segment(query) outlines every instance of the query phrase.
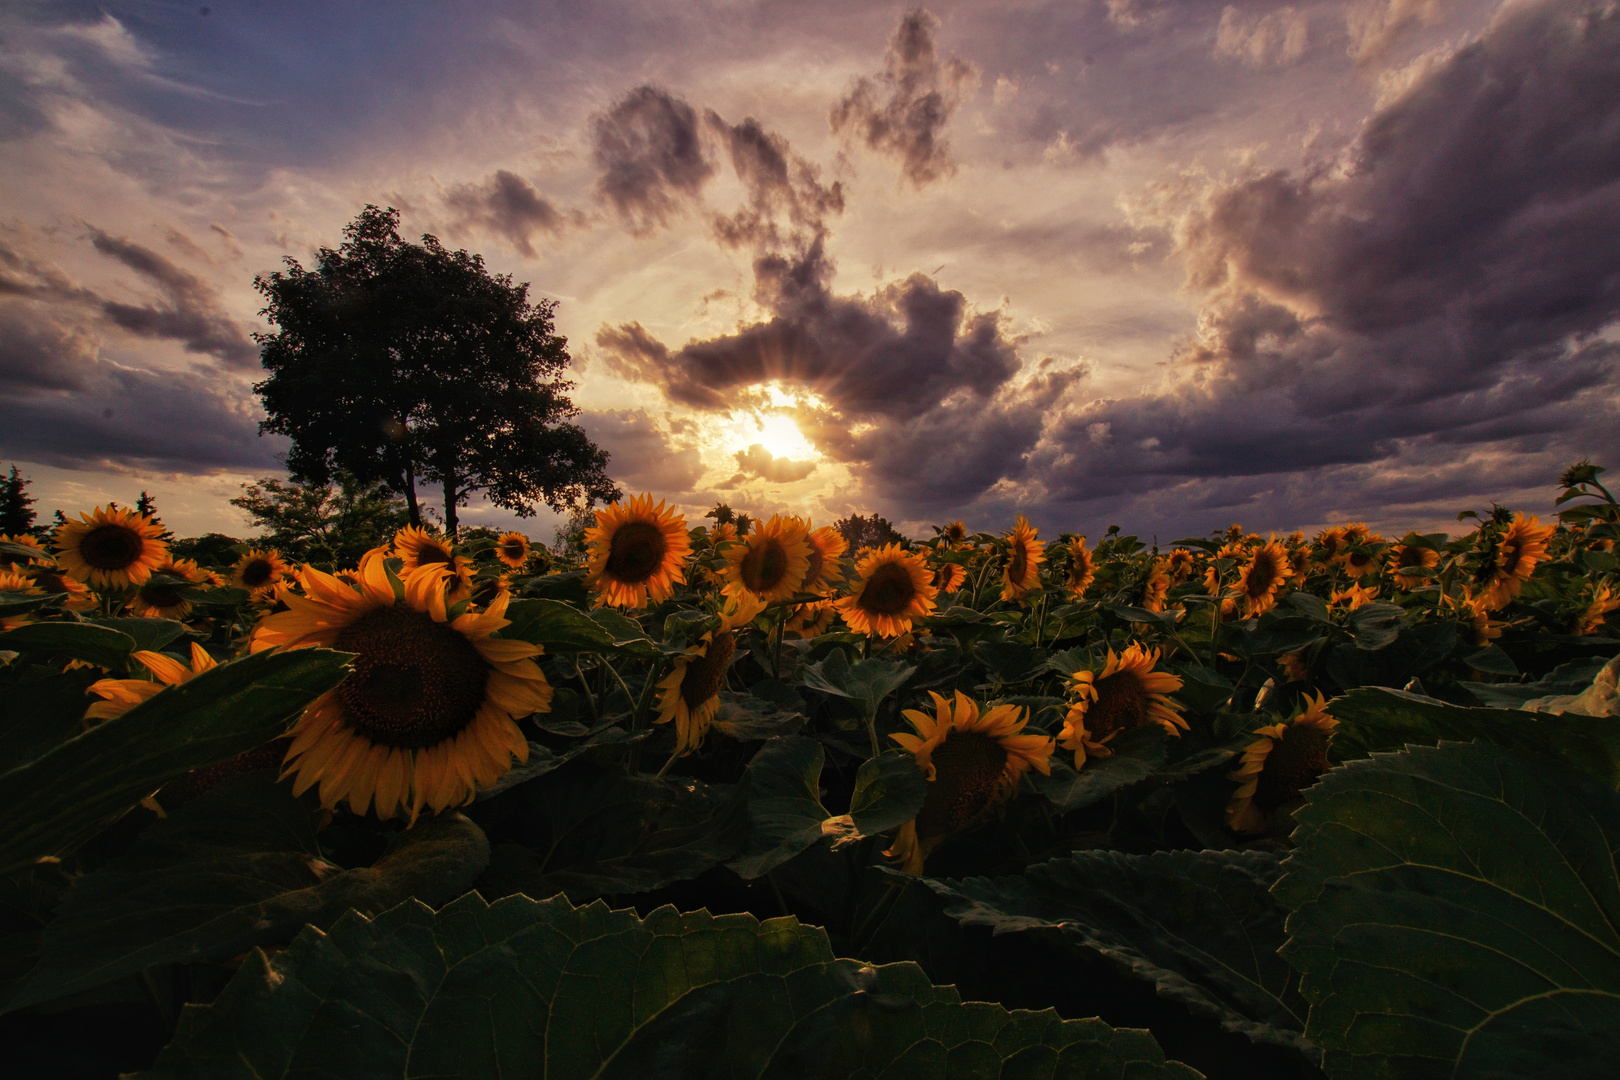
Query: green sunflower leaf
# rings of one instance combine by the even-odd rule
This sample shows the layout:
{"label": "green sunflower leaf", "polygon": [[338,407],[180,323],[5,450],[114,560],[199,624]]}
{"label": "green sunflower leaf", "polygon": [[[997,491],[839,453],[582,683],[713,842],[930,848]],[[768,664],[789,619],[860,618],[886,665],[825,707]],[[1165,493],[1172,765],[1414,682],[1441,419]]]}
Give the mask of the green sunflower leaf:
{"label": "green sunflower leaf", "polygon": [[1314,1060],[1320,1055],[1304,1038],[1306,1004],[1295,989],[1292,969],[1277,953],[1284,941],[1285,908],[1267,892],[1280,875],[1280,854],[1257,851],[1179,851],[1137,855],[1108,851],[1089,851],[1029,867],[1024,877],[922,880],[946,902],[945,913],[965,925],[989,926],[996,934],[1036,929],[1055,930],[1068,946],[1102,956],[1128,974],[1154,983],[1158,993],[1255,1040],[1289,1047]]}
{"label": "green sunflower leaf", "polygon": [[80,733],[82,719],[90,701],[96,700],[86,696],[89,685],[101,674],[85,670],[39,673],[35,670],[23,678],[6,680],[0,687],[6,706],[0,717],[0,775],[31,760]]}
{"label": "green sunflower leaf", "polygon": [[798,676],[804,686],[826,693],[860,702],[868,715],[874,715],[880,703],[906,683],[915,672],[917,667],[886,658],[861,659],[851,664],[843,649],[834,649],[820,663],[803,665]]}
{"label": "green sunflower leaf", "polygon": [[328,934],[308,929],[272,960],[256,950],[213,1005],[185,1007],[175,1036],[145,1079],[457,1076],[466,1080],[518,1076],[623,1078],[1004,1077],[1194,1078],[1197,1072],[1170,1061],[1146,1032],[961,1000],[952,987],[935,987],[913,963],[874,966],[834,957],[824,931],[784,918],[761,922],[749,915],[680,914],[666,906],[643,919],[599,903],[575,909],[559,896],[541,903],[518,895],[491,904],[471,893],[438,912],[412,900],[372,920],[346,915]]}
{"label": "green sunflower leaf", "polygon": [[25,624],[0,635],[0,650],[8,650],[23,654],[62,657],[83,661],[117,672],[123,672],[127,667],[130,655],[137,647],[136,639],[118,630],[92,623],[62,620]]}
{"label": "green sunflower leaf", "polygon": [[232,777],[146,829],[131,851],[75,881],[44,933],[39,963],[7,998],[7,1010],[41,1003],[158,965],[228,959],[251,947],[288,943],[306,923],[328,928],[350,908],[373,915],[412,897],[440,905],[463,893],[487,865],[490,849],[481,829],[457,812],[427,818],[398,835],[374,866],[343,870],[323,860],[316,833],[320,807],[311,799],[294,799],[288,784],[276,784],[273,771],[257,771]]}
{"label": "green sunflower leaf", "polygon": [[312,648],[250,655],[219,665],[0,774],[0,813],[9,824],[0,840],[0,874],[20,868],[42,857],[67,855],[167,782],[197,768],[219,763],[283,734],[288,724],[308,703],[340,682],[352,654]]}
{"label": "green sunflower leaf", "polygon": [[1450,705],[1432,698],[1384,688],[1362,687],[1332,701],[1327,709],[1340,722],[1333,738],[1333,754],[1341,760],[1359,759],[1375,751],[1399,749],[1410,744],[1433,746],[1443,740],[1463,741],[1480,738],[1513,751],[1557,759],[1612,788],[1620,787],[1620,726],[1611,718],[1596,718],[1573,713],[1548,714],[1509,709],[1470,708]]}
{"label": "green sunflower leaf", "polygon": [[14,616],[61,605],[67,599],[65,594],[51,594],[41,595],[22,592],[0,591],[0,616]]}
{"label": "green sunflower leaf", "polygon": [[134,639],[136,651],[161,651],[187,633],[188,629],[184,623],[170,619],[139,617],[122,617],[110,618],[92,617],[88,622],[116,630]]}
{"label": "green sunflower leaf", "polygon": [[1283,954],[1303,975],[1302,992],[1311,1005],[1306,1035],[1324,1049],[1324,1068],[1333,1078],[1611,1077],[1620,1048],[1620,880],[1613,853],[1620,848],[1620,796],[1566,768],[1477,741],[1382,754],[1332,770],[1307,791],[1307,804],[1296,812],[1295,849],[1273,894],[1291,911]]}
{"label": "green sunflower leaf", "polygon": [[858,769],[849,814],[859,835],[873,835],[889,831],[915,818],[926,798],[928,783],[917,766],[914,755],[904,750],[891,750],[863,763]]}
{"label": "green sunflower leaf", "polygon": [[509,604],[506,615],[511,624],[501,630],[501,637],[543,645],[549,653],[612,651],[615,636],[609,629],[576,608],[554,599],[517,599]]}
{"label": "green sunflower leaf", "polygon": [[792,735],[769,739],[749,762],[748,832],[741,851],[726,865],[744,879],[757,878],[818,842],[824,836],[823,823],[830,815],[820,801],[820,777],[825,761],[825,753],[819,741],[803,736]]}
{"label": "green sunflower leaf", "polygon": [[1078,772],[1071,767],[1072,754],[1059,748],[1049,761],[1050,775],[1042,775],[1032,771],[1027,774],[1032,785],[1064,813],[1090,805],[1129,785],[1145,779],[1161,770],[1167,758],[1167,735],[1158,725],[1150,725],[1124,732],[1110,742],[1111,757],[1090,757]]}

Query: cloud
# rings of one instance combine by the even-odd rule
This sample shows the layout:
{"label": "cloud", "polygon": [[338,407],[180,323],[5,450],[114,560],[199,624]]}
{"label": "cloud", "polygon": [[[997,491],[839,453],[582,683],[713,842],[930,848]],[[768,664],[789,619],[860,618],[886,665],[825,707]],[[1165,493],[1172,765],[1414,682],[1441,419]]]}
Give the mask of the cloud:
{"label": "cloud", "polygon": [[1346,31],[1349,38],[1348,52],[1358,65],[1370,65],[1379,62],[1395,44],[1411,30],[1420,25],[1434,25],[1443,15],[1440,0],[1367,0],[1367,2],[1348,8],[1345,13]]}
{"label": "cloud", "polygon": [[108,320],[135,336],[180,341],[187,352],[208,353],[235,367],[252,370],[259,366],[259,350],[238,323],[223,308],[216,288],[154,251],[123,237],[115,237],[89,226],[90,239],[95,249],[128,267],[157,287],[163,300],[156,304],[137,305],[102,299],[99,309]]}
{"label": "cloud", "polygon": [[1369,118],[1345,164],[1299,173],[1268,171],[1207,187],[1171,225],[1190,285],[1206,296],[1196,337],[1175,357],[1171,378],[1156,394],[1093,402],[1050,424],[1030,469],[1047,497],[1071,503],[1198,482],[1218,486],[1235,477],[1294,476],[1345,465],[1390,470],[1449,446],[1452,458],[1567,455],[1613,451],[1620,349],[1603,334],[1620,316],[1620,180],[1620,13],[1598,0],[1511,4],[1477,40],[1461,48]]}
{"label": "cloud", "polygon": [[667,224],[695,199],[716,168],[706,151],[697,112],[689,104],[656,87],[643,84],[592,121],[593,159],[600,172],[596,187],[598,197],[610,205],[633,235],[646,235]]}
{"label": "cloud", "polygon": [[818,168],[793,151],[785,138],[766,129],[752,116],[733,126],[712,110],[705,112],[705,123],[726,148],[732,168],[748,197],[747,204],[728,215],[716,213],[712,219],[715,236],[728,247],[774,247],[794,237],[818,234],[825,228],[827,219],[844,211],[843,185],[836,181],[829,186],[821,185]]}
{"label": "cloud", "polygon": [[478,227],[503,237],[524,256],[534,258],[533,239],[542,234],[560,236],[568,221],[567,217],[523,178],[503,168],[482,184],[457,184],[447,192],[445,202],[457,215],[454,228]]}
{"label": "cloud", "polygon": [[699,450],[689,439],[681,438],[674,423],[666,430],[644,410],[581,411],[573,421],[585,430],[595,444],[608,451],[610,455],[607,473],[629,491],[657,491],[667,494],[679,494],[693,490],[704,473]]}
{"label": "cloud", "polygon": [[870,149],[900,161],[903,176],[918,188],[956,171],[944,130],[966,91],[978,85],[978,70],[960,57],[941,61],[935,56],[934,33],[940,22],[930,13],[918,7],[902,17],[887,48],[883,74],[859,78],[829,112],[829,123],[834,134],[862,142]]}
{"label": "cloud", "polygon": [[813,462],[801,462],[775,456],[761,444],[755,443],[746,449],[734,452],[740,472],[739,477],[756,477],[772,483],[783,484],[792,483],[806,478],[816,471],[817,465]]}
{"label": "cloud", "polygon": [[1251,67],[1285,67],[1301,60],[1308,45],[1308,18],[1290,5],[1252,19],[1245,18],[1236,6],[1230,6],[1224,8],[1216,33],[1215,55],[1222,58],[1235,59]]}
{"label": "cloud", "polygon": [[82,390],[86,386],[84,372],[96,359],[100,339],[85,328],[59,317],[41,304],[30,302],[0,301],[0,398],[28,396],[38,392]]}

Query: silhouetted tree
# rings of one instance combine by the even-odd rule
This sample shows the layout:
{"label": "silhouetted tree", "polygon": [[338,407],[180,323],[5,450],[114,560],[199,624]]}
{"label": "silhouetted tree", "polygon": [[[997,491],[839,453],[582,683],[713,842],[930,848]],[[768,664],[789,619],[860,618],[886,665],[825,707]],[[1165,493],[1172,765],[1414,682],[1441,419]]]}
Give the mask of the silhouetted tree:
{"label": "silhouetted tree", "polygon": [[289,557],[332,566],[354,566],[366,551],[383,543],[408,520],[405,503],[383,483],[361,481],[352,474],[341,470],[333,472],[336,483],[297,483],[268,477],[244,486],[244,493],[229,502],[243,510],[262,534],[252,542],[276,547]]}
{"label": "silhouetted tree", "polygon": [[851,555],[863,547],[877,548],[888,544],[906,542],[906,538],[892,527],[886,519],[875,513],[868,517],[854,515],[837,521],[834,526],[847,542]]}
{"label": "silhouetted tree", "polygon": [[540,501],[557,509],[578,501],[611,500],[619,493],[604,471],[608,457],[568,418],[578,413],[564,393],[574,385],[560,378],[570,361],[565,339],[553,333],[554,300],[528,301],[528,286],[487,272],[479,255],[447,250],[431,235],[416,246],[399,238],[397,211],[368,205],[345,229],[341,247],[320,249],[315,267],[307,270],[289,256],[286,271],[255,278],[255,286],[268,300],[262,313],[278,330],[256,336],[269,377],[256,385],[269,416],[260,429],[292,437],[287,466],[295,478],[320,484],[340,467],[364,481],[382,481],[406,498],[412,524],[422,521],[415,493],[419,482],[442,485],[446,531],[455,534],[458,508],[480,489],[496,504],[527,517]]}
{"label": "silhouetted tree", "polygon": [[17,467],[11,466],[9,477],[0,482],[0,534],[19,535],[31,531],[36,514],[32,507],[36,500],[28,495],[26,490],[31,482],[20,476]]}

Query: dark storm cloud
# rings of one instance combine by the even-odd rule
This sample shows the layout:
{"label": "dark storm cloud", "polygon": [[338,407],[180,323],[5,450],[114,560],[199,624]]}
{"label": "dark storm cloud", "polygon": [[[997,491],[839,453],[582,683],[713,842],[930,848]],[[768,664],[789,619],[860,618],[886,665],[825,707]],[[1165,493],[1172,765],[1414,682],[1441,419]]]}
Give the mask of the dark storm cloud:
{"label": "dark storm cloud", "polygon": [[740,471],[736,479],[755,477],[771,483],[786,484],[802,480],[814,473],[817,467],[814,462],[802,462],[775,456],[761,444],[756,443],[743,450],[734,453]]}
{"label": "dark storm cloud", "polygon": [[575,420],[598,446],[610,453],[607,473],[626,490],[656,490],[669,495],[692,491],[704,472],[698,448],[678,437],[678,433],[661,427],[645,410],[582,411]]}
{"label": "dark storm cloud", "polygon": [[0,397],[20,397],[43,391],[70,391],[85,388],[85,369],[95,361],[99,344],[97,337],[83,327],[60,318],[43,305],[34,302],[0,301]]}
{"label": "dark storm cloud", "polygon": [[135,305],[104,299],[100,303],[102,314],[115,325],[140,337],[179,340],[187,352],[210,354],[233,366],[246,369],[258,367],[259,350],[239,324],[223,308],[216,288],[155,252],[126,238],[114,237],[91,226],[90,236],[93,247],[139,274],[159,290],[163,301],[157,304]]}
{"label": "dark storm cloud", "polygon": [[1367,121],[1348,170],[1261,174],[1211,191],[1176,226],[1191,285],[1208,292],[1198,337],[1177,359],[1173,389],[1154,396],[1097,402],[1052,424],[1032,460],[1050,496],[1067,501],[1178,484],[1191,478],[1250,477],[1360,463],[1394,468],[1425,446],[1611,447],[1620,349],[1596,335],[1620,313],[1620,81],[1620,14],[1604,3],[1513,4],[1477,41],[1460,49]]}
{"label": "dark storm cloud", "polygon": [[833,107],[828,118],[833,132],[862,142],[869,148],[898,160],[905,177],[918,187],[956,171],[944,130],[966,91],[977,83],[978,69],[960,58],[937,59],[933,33],[940,23],[930,12],[919,8],[904,14],[887,47],[883,74],[859,78]]}
{"label": "dark storm cloud", "polygon": [[712,222],[717,238],[728,247],[775,246],[794,236],[818,235],[824,228],[828,218],[843,213],[844,198],[841,184],[821,185],[818,168],[796,153],[783,136],[769,131],[752,116],[733,126],[710,109],[705,115],[705,123],[723,144],[735,174],[749,196],[747,204],[730,214],[713,214]]}
{"label": "dark storm cloud", "polygon": [[611,206],[634,235],[644,235],[669,222],[696,199],[716,168],[707,151],[698,114],[692,106],[657,87],[644,85],[636,88],[592,122],[593,160],[601,172],[597,182],[597,196]]}
{"label": "dark storm cloud", "polygon": [[1019,370],[1017,342],[1007,337],[998,312],[969,313],[966,298],[919,273],[866,295],[838,296],[829,289],[833,269],[819,239],[799,255],[764,254],[755,260],[756,300],[775,316],[732,335],[690,343],[674,353],[635,323],[600,330],[597,337],[610,369],[625,377],[660,385],[671,401],[698,408],[721,409],[747,403],[750,387],[779,380],[811,389],[845,413],[866,416],[905,417],[925,414],[955,392],[963,392],[984,402]]}
{"label": "dark storm cloud", "polygon": [[525,256],[534,257],[533,239],[543,234],[553,236],[560,235],[569,219],[525,179],[507,170],[499,170],[483,184],[464,184],[453,187],[446,195],[446,204],[457,214],[456,227],[478,227],[503,237]]}

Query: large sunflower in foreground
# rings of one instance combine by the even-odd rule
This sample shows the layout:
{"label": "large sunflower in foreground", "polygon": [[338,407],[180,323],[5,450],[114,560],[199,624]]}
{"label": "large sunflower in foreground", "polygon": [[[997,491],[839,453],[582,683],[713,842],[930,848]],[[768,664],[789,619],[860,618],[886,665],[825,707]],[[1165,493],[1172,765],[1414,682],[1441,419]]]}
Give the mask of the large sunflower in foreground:
{"label": "large sunflower in foreground", "polygon": [[1025,516],[1019,514],[1012,531],[1007,538],[1008,550],[1003,575],[1004,586],[1001,595],[1001,600],[1010,601],[1019,599],[1039,586],[1039,566],[1045,561],[1044,544],[1037,539],[1038,530],[1032,527]]}
{"label": "large sunflower in foreground", "polygon": [[931,582],[932,575],[922,554],[909,554],[898,544],[891,544],[863,555],[856,568],[858,579],[851,594],[838,600],[835,606],[853,632],[884,637],[897,637],[909,631],[914,620],[926,617],[934,612],[937,589]]}
{"label": "large sunflower in foreground", "polygon": [[1073,598],[1080,599],[1095,579],[1096,572],[1093,554],[1087,549],[1085,536],[1079,536],[1071,540],[1068,546],[1069,559],[1065,587]]}
{"label": "large sunflower in foreground", "polygon": [[1233,831],[1254,834],[1268,831],[1273,814],[1280,808],[1300,800],[1302,791],[1330,767],[1327,753],[1337,721],[1326,710],[1324,696],[1312,697],[1306,696],[1306,710],[1291,720],[1256,730],[1257,739],[1244,750],[1238,768],[1228,774],[1228,778],[1239,783],[1226,808],[1227,824]]}
{"label": "large sunflower in foreground", "polygon": [[455,552],[452,543],[418,526],[406,526],[396,532],[392,544],[392,554],[401,559],[400,577],[407,582],[417,575],[426,575],[436,580],[452,580],[450,599],[454,601],[470,595],[473,573],[471,560]]}
{"label": "large sunflower in foreground", "polygon": [[1292,573],[1292,566],[1286,549],[1274,539],[1254,550],[1251,561],[1240,569],[1236,588],[1238,597],[1243,603],[1245,618],[1251,618],[1270,610],[1275,606],[1279,588]]}
{"label": "large sunflower in foreground", "polygon": [[1420,569],[1432,569],[1438,565],[1440,557],[1439,552],[1431,548],[1410,544],[1396,544],[1389,553],[1388,568],[1393,575],[1395,584],[1404,589],[1420,588],[1430,583],[1429,577],[1401,572]]}
{"label": "large sunflower in foreground", "polygon": [[781,600],[795,595],[805,584],[810,567],[813,548],[805,523],[797,518],[774,515],[767,521],[758,524],[723,552],[728,564],[724,570],[725,590],[729,596],[744,592],[766,601]]}
{"label": "large sunflower in foreground", "polygon": [[655,506],[647,493],[625,502],[617,502],[596,513],[596,525],[584,531],[588,547],[586,582],[598,592],[597,604],[626,608],[643,608],[649,601],[662,602],[670,598],[676,584],[685,582],[683,564],[691,550],[684,516],[660,500]]}
{"label": "large sunflower in foreground", "polygon": [[1075,769],[1081,769],[1089,757],[1107,757],[1112,753],[1107,744],[1121,732],[1152,724],[1161,725],[1167,733],[1178,736],[1188,726],[1180,714],[1181,705],[1167,697],[1182,687],[1182,680],[1174,674],[1153,670],[1159,660],[1159,651],[1132,644],[1120,655],[1109,649],[1102,672],[1084,670],[1074,673],[1070,689],[1078,694],[1078,700],[1070,707],[1057,742],[1074,753]]}
{"label": "large sunflower in foreground", "polygon": [[749,622],[763,610],[764,604],[745,595],[734,600],[721,614],[721,624],[718,630],[707,632],[677,660],[672,671],[658,685],[660,692],[658,713],[652,722],[661,724],[675,721],[677,742],[672,756],[679,757],[697,750],[701,745],[719,707],[719,695],[735,651],[735,629]]}
{"label": "large sunflower in foreground", "polygon": [[168,544],[161,539],[163,527],[143,514],[109,505],[81,515],[81,521],[66,521],[56,529],[53,539],[60,566],[71,576],[88,585],[100,588],[124,589],[144,583],[168,556]]}
{"label": "large sunflower in foreground", "polygon": [[293,567],[282,558],[279,548],[261,549],[254,548],[242,555],[231,570],[231,583],[248,591],[252,600],[267,600],[274,597],[278,586],[288,578]]}
{"label": "large sunflower in foreground", "polygon": [[447,609],[443,582],[430,575],[413,575],[396,600],[396,583],[382,558],[367,558],[359,570],[357,587],[307,566],[296,575],[306,595],[282,594],[288,610],[266,616],[253,631],[252,650],[320,645],[356,654],[351,675],[308,707],[294,726],[283,775],[295,774],[297,795],[318,782],[322,806],[330,810],[346,798],[352,811],[362,814],[373,804],[380,819],[407,813],[412,821],[427,807],[436,812],[471,801],[477,790],[490,786],[517,761],[527,761],[528,745],[515,720],[550,708],[552,690],[534,660],[541,646],[491,636],[509,623],[504,617],[509,595],[501,592],[482,614],[468,609],[452,619]]}
{"label": "large sunflower in foreground", "polygon": [[925,801],[915,818],[901,827],[886,855],[899,860],[905,874],[921,875],[926,857],[944,838],[969,826],[993,806],[1014,794],[1021,777],[1030,767],[1049,775],[1053,742],[1049,736],[1020,734],[1027,723],[1024,707],[1000,704],[981,713],[978,705],[958,690],[953,700],[930,691],[935,707],[934,716],[919,710],[905,710],[903,714],[917,733],[897,733],[889,736],[914,755],[919,769],[929,781]]}
{"label": "large sunflower in foreground", "polygon": [[[191,612],[193,604],[182,595],[191,588],[210,583],[209,575],[193,559],[166,560],[153,571],[153,575],[140,585],[128,604],[128,610],[136,616],[182,620]],[[167,582],[163,578],[174,579]]]}
{"label": "large sunflower in foreground", "polygon": [[1475,576],[1475,581],[1480,590],[1479,601],[1489,610],[1499,610],[1518,596],[1524,582],[1530,578],[1536,565],[1546,557],[1548,541],[1556,529],[1553,525],[1541,526],[1536,516],[1515,515],[1510,526],[1497,543],[1493,560],[1485,562]]}
{"label": "large sunflower in foreground", "polygon": [[526,563],[530,554],[530,546],[527,537],[517,532],[507,532],[498,538],[495,548],[495,553],[498,560],[511,569],[521,569]]}

